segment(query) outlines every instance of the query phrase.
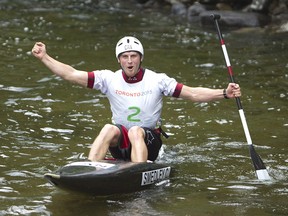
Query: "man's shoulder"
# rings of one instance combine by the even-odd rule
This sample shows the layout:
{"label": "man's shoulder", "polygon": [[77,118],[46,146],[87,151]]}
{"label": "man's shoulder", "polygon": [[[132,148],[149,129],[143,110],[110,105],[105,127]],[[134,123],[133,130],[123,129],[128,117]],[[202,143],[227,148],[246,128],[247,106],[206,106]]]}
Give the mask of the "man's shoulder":
{"label": "man's shoulder", "polygon": [[107,69],[103,69],[99,70],[95,70],[93,71],[96,76],[105,77],[115,76],[116,75],[120,73],[121,75],[121,70],[118,70],[114,72],[114,71]]}
{"label": "man's shoulder", "polygon": [[97,69],[92,71],[95,73],[115,73],[118,71],[114,72],[112,70],[108,69],[107,69]]}
{"label": "man's shoulder", "polygon": [[163,77],[167,78],[168,77],[165,73],[161,72],[157,72],[150,69],[145,68],[145,74],[147,74],[147,75],[156,77],[161,78],[165,78]]}
{"label": "man's shoulder", "polygon": [[146,74],[147,73],[157,74],[158,73],[152,70],[147,68],[143,68],[143,70]]}

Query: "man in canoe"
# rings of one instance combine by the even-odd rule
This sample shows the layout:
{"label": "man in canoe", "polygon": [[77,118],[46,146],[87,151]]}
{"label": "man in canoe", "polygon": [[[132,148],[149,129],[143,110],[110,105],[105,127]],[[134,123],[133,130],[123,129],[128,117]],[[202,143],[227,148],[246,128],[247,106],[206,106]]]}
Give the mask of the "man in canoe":
{"label": "man in canoe", "polygon": [[157,73],[148,69],[144,69],[141,65],[144,57],[144,50],[142,44],[137,38],[129,36],[125,36],[116,43],[116,57],[121,69],[115,72],[108,70],[97,70],[89,72],[78,70],[66,64],[60,62],[48,55],[45,44],[41,42],[36,42],[32,50],[33,55],[43,62],[53,73],[68,81],[93,89],[99,90],[106,95],[110,103],[112,114],[112,124],[107,124],[103,127],[93,143],[88,158],[92,161],[96,161],[104,159],[109,149],[113,157],[119,159],[130,160],[133,162],[146,162],[147,160],[154,161],[158,156],[159,151],[162,145],[161,134],[167,135],[162,130],[159,124],[163,105],[163,96],[177,97],[189,100],[193,102],[207,102],[216,100],[240,97],[241,93],[239,85],[235,83],[229,83],[226,89],[214,89],[199,87],[190,87],[182,84],[162,73]]}

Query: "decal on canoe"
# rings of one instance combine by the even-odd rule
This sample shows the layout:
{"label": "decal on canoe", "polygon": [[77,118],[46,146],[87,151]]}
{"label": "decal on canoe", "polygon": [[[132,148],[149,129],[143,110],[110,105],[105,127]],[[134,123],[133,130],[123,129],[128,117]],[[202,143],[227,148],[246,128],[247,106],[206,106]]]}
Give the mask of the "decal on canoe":
{"label": "decal on canoe", "polygon": [[90,166],[100,169],[107,169],[112,167],[116,165],[114,164],[102,162],[74,162],[72,163],[71,163],[65,166],[65,167],[70,166]]}
{"label": "decal on canoe", "polygon": [[159,169],[143,172],[142,173],[142,177],[141,186],[152,184],[156,182],[157,181],[163,180],[169,177],[171,169],[171,167],[166,167],[164,168]]}

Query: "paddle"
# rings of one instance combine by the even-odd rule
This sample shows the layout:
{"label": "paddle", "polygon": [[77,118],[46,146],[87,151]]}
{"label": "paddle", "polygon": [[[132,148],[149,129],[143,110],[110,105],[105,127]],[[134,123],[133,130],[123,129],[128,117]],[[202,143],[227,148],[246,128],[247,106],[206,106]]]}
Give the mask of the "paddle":
{"label": "paddle", "polygon": [[[256,174],[259,180],[269,180],[271,179],[262,160],[258,154],[256,152],[252,143],[252,139],[251,138],[246,120],[242,106],[241,102],[239,97],[235,97],[240,117],[244,131],[249,148],[250,155],[255,169],[256,170]],[[227,50],[224,41],[222,34],[219,27],[218,20],[220,19],[220,15],[216,14],[212,14],[211,17],[214,20],[218,35],[219,39],[222,49],[226,63],[230,80],[233,84],[235,81]]]}

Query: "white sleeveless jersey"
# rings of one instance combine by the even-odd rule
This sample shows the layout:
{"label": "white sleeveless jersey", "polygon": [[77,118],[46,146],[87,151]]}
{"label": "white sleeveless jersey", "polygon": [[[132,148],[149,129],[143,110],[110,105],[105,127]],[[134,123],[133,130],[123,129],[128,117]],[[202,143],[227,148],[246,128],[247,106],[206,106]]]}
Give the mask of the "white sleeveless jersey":
{"label": "white sleeveless jersey", "polygon": [[94,75],[94,80],[93,89],[99,90],[106,95],[109,100],[111,107],[113,123],[120,124],[124,126],[128,129],[134,126],[146,127],[154,129],[160,117],[163,104],[163,100],[162,99],[163,95],[168,96],[172,96],[175,90],[177,83],[175,79],[169,77],[165,74],[161,73],[157,73],[147,69],[145,69],[144,75],[141,81],[134,83],[128,83],[124,80],[121,69],[115,72],[108,70],[101,70],[93,71]]}

